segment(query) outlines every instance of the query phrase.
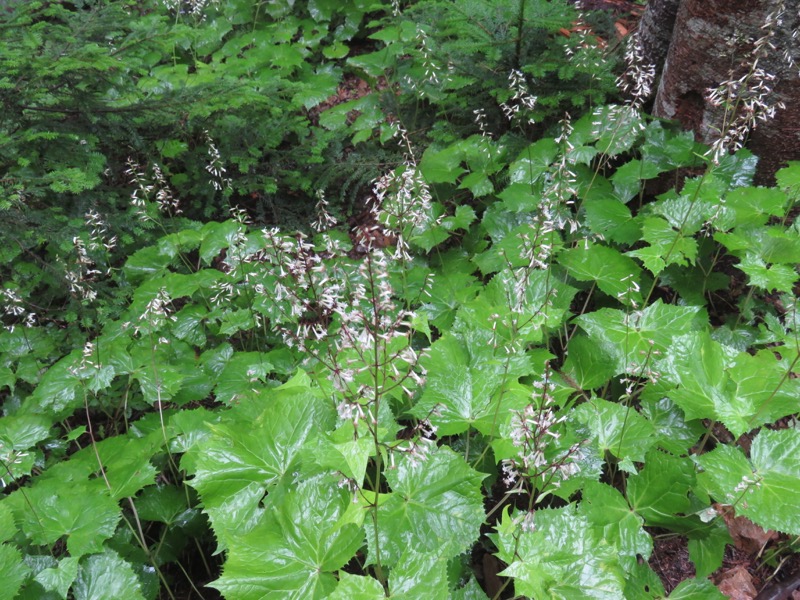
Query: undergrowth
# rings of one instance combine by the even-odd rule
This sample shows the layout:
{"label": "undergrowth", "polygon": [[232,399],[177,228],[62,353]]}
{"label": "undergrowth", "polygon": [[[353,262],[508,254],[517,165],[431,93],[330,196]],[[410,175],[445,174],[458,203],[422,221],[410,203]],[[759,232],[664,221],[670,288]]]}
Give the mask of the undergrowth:
{"label": "undergrowth", "polygon": [[[685,536],[696,574],[669,593],[670,598],[723,598],[709,579],[732,540],[722,508],[782,535],[765,562],[777,566],[800,534],[800,472],[792,460],[800,446],[795,416],[800,395],[796,265],[800,262],[800,226],[793,218],[800,195],[800,162],[778,172],[775,188],[751,187],[756,158],[747,152],[711,155],[688,134],[640,113],[637,103],[597,105],[576,120],[541,112],[535,84],[551,67],[531,62],[526,45],[438,34],[387,11],[368,27],[386,47],[348,57],[345,64],[391,83],[392,104],[381,90],[321,112],[319,123],[367,156],[370,145],[386,149],[359,222],[345,227],[322,189],[305,233],[260,224],[237,202],[223,221],[182,214],[177,182],[157,165],[130,161],[122,178],[131,202],[127,216],[149,233],[119,249],[118,231],[96,211],[71,224],[81,232],[59,251],[41,242],[14,256],[16,269],[2,284],[4,330],[0,334],[0,546],[1,598],[212,598],[214,589],[229,599],[528,598],[660,598],[668,596],[650,564],[655,535]],[[309,2],[299,32],[318,26],[321,56],[341,59],[371,5]],[[204,159],[185,171],[185,191],[205,183],[209,197],[226,198],[248,177],[231,168],[230,145],[206,131],[201,139]],[[464,27],[516,41],[548,2],[490,4],[481,2]],[[432,66],[463,55],[495,69],[503,84],[452,72],[435,81]],[[423,24],[457,5],[420,1],[407,14]],[[423,134],[405,112],[413,102],[427,106],[431,130]],[[494,102],[495,115],[474,111],[460,90]],[[552,21],[534,21],[543,32],[562,26],[575,15],[556,11]],[[480,565],[501,564],[496,585]],[[231,120],[214,124],[220,134],[239,126]],[[232,60],[249,49],[235,45],[224,53]],[[42,314],[43,296],[57,307]],[[584,88],[578,106],[595,97]]]}

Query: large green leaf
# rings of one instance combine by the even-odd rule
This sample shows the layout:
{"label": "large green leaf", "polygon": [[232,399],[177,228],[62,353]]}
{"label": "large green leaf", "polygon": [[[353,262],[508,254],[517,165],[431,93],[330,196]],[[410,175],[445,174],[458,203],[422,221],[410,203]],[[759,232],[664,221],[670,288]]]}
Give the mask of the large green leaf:
{"label": "large green leaf", "polygon": [[704,471],[697,478],[717,501],[734,506],[738,515],[743,515],[766,529],[771,529],[795,535],[800,534],[800,468],[796,459],[800,450],[800,432],[794,429],[772,431],[764,429],[753,439],[750,462],[739,449],[729,446],[720,446],[711,452],[700,456],[695,459]]}
{"label": "large green leaf", "polygon": [[423,304],[422,309],[428,316],[432,324],[441,330],[449,329],[452,325],[457,309],[462,303],[470,301],[480,291],[482,286],[474,276],[457,271],[446,271],[442,274],[437,273],[433,280],[432,286],[429,292],[427,301]]}
{"label": "large green leaf", "polygon": [[646,247],[628,252],[626,254],[640,259],[646,268],[655,275],[660,274],[666,266],[673,264],[684,265],[693,264],[697,258],[698,249],[696,240],[673,228],[667,220],[659,217],[649,216],[642,221],[642,239],[650,244]]}
{"label": "large green leaf", "polygon": [[74,374],[75,367],[81,360],[81,350],[75,350],[50,367],[44,374],[33,392],[28,398],[23,406],[22,412],[47,414],[55,421],[69,414],[82,403],[84,397],[76,395],[76,390],[79,384],[79,379]]}
{"label": "large green leaf", "polygon": [[[532,144],[522,151],[517,158],[509,167],[510,184],[524,184],[530,187],[543,178],[552,163],[557,157],[559,148],[553,139],[544,138]],[[530,210],[535,209],[535,204],[531,201]]]}
{"label": "large green leaf", "polygon": [[69,590],[78,575],[79,563],[79,559],[72,557],[66,557],[61,559],[56,567],[47,568],[42,570],[36,574],[35,579],[45,590],[56,592],[62,598],[66,599]]}
{"label": "large green leaf", "polygon": [[[434,343],[428,356],[422,362],[428,373],[426,387],[413,412],[418,418],[429,418],[437,426],[439,435],[452,435],[462,433],[472,427],[480,427],[477,422],[500,412],[505,416],[511,408],[508,404],[510,396],[496,395],[497,390],[510,379],[505,362],[501,357],[495,358],[477,348],[471,348],[466,338],[448,333]],[[504,403],[502,407],[497,406],[497,402]]]}
{"label": "large green leaf", "polygon": [[695,481],[693,464],[688,459],[675,457],[653,449],[648,453],[645,462],[645,467],[639,473],[628,478],[627,491],[628,501],[632,509],[646,521],[648,525],[657,525],[671,522],[675,515],[686,512],[690,505],[689,492]]}
{"label": "large green leaf", "polygon": [[121,515],[117,502],[108,495],[104,481],[100,478],[87,482],[68,482],[56,479],[41,480],[28,489],[18,490],[5,501],[10,503],[18,524],[34,544],[53,544],[64,536],[71,556],[77,557],[102,550],[103,542],[113,535]]}
{"label": "large green leaf", "polygon": [[769,292],[776,292],[791,293],[798,276],[794,265],[776,264],[769,264],[755,254],[747,252],[737,267],[748,276],[750,285]]}
{"label": "large green leaf", "polygon": [[720,421],[737,437],[759,425],[772,422],[797,411],[796,400],[800,391],[800,381],[786,378],[786,369],[772,352],[760,352],[754,356],[748,353],[737,353],[713,340],[707,332],[694,332],[676,338],[663,359],[658,361],[658,369],[669,382],[680,386],[668,392],[669,397],[685,412],[687,420],[709,418]]}
{"label": "large green leaf", "polygon": [[597,398],[593,398],[572,411],[570,418],[586,426],[591,433],[592,442],[601,458],[608,453],[621,460],[628,459],[637,462],[643,461],[646,451],[657,442],[653,425],[638,413],[634,408]]}
{"label": "large green leaf", "polygon": [[641,270],[633,260],[623,255],[618,251],[607,246],[587,242],[579,244],[575,247],[561,252],[558,257],[559,264],[566,268],[569,274],[579,281],[594,281],[602,291],[626,305],[635,307],[641,304],[642,300],[639,285]]}
{"label": "large green leaf", "polygon": [[48,437],[51,424],[51,420],[43,415],[23,414],[19,415],[10,415],[0,418],[0,443],[14,450],[26,450]]}
{"label": "large green leaf", "polygon": [[627,203],[633,198],[638,195],[644,181],[656,177],[662,170],[659,166],[652,162],[648,161],[642,161],[634,159],[617,168],[611,178],[614,185],[615,191],[620,200]]}
{"label": "large green leaf", "polygon": [[587,482],[582,491],[582,499],[578,512],[586,517],[591,526],[597,529],[604,540],[616,548],[620,563],[627,573],[632,572],[638,563],[638,557],[648,560],[653,550],[653,541],[650,535],[643,530],[643,518],[630,509],[625,499],[618,490],[600,482]]}
{"label": "large green leaf", "polygon": [[2,586],[0,586],[0,600],[13,600],[31,570],[23,561],[20,551],[15,547],[5,543],[0,543],[0,573],[2,573]]}
{"label": "large green leaf", "polygon": [[726,546],[733,543],[729,530],[722,519],[715,519],[709,526],[691,533],[688,545],[690,559],[694,562],[696,575],[700,577],[708,576],[719,568],[722,564]]}
{"label": "large green leaf", "polygon": [[568,353],[563,368],[562,373],[567,376],[579,387],[584,390],[590,390],[606,384],[616,374],[616,363],[613,358],[599,349],[595,341],[582,334],[578,333],[569,340]]}
{"label": "large green leaf", "polygon": [[616,198],[612,197],[598,197],[598,198],[585,201],[586,222],[593,232],[600,235],[605,239],[623,244],[632,244],[639,240],[641,235],[640,226],[632,216],[630,209]]}
{"label": "large green leaf", "polygon": [[499,526],[496,538],[499,558],[510,566],[499,574],[514,578],[516,593],[532,598],[549,598],[565,600],[574,600],[595,598],[599,600],[622,599],[625,582],[625,574],[618,560],[616,549],[607,543],[585,516],[576,514],[575,507],[571,505],[561,509],[542,509],[532,514],[533,525],[523,531],[511,515],[505,514]]}
{"label": "large green leaf", "polygon": [[108,548],[101,554],[96,554],[85,558],[82,562],[72,589],[75,600],[144,600],[141,590],[141,585],[130,564],[113,551]]}
{"label": "large green leaf", "polygon": [[105,477],[110,487],[109,494],[116,500],[133,496],[144,487],[154,483],[157,471],[150,461],[160,449],[164,443],[162,431],[156,431],[144,437],[122,436],[111,437],[95,445],[95,448],[84,449],[74,460],[82,458],[89,463],[96,462],[97,458],[94,454],[96,450],[105,472]]}
{"label": "large green leaf", "polygon": [[219,402],[228,403],[233,401],[240,395],[246,394],[255,388],[272,370],[272,365],[267,357],[266,353],[256,352],[237,352],[229,360],[220,374],[214,391]]}
{"label": "large green leaf", "polygon": [[17,532],[11,507],[9,503],[5,502],[6,503],[0,503],[0,542],[4,542],[12,538]]}
{"label": "large green leaf", "polygon": [[159,522],[169,525],[173,524],[178,516],[187,511],[187,497],[184,489],[174,485],[160,485],[145,488],[137,498],[135,504],[138,516],[142,520]]}
{"label": "large green leaf", "polygon": [[[390,497],[378,507],[377,518],[379,525],[377,542],[380,546],[380,555],[383,565],[396,566],[407,548],[414,548],[420,552],[434,553],[449,559],[467,550],[478,538],[480,527],[485,518],[481,490],[481,482],[484,476],[471,468],[462,457],[445,446],[434,450],[422,463],[416,463],[407,457],[398,458],[396,468],[386,471],[386,478],[392,490]],[[368,527],[368,537],[371,561],[375,561],[377,552],[375,534]]]}
{"label": "large green leaf", "polygon": [[781,190],[774,188],[752,187],[742,187],[731,190],[725,197],[725,207],[734,213],[732,220],[733,225],[747,225],[754,226],[765,225],[771,217],[779,217],[784,215],[787,199],[787,195]]}
{"label": "large green leaf", "polygon": [[705,430],[701,422],[687,419],[683,411],[670,400],[663,392],[660,385],[657,383],[646,386],[640,396],[640,413],[648,419],[655,427],[659,447],[677,456],[688,454],[689,449],[698,441]]}
{"label": "large green leaf", "polygon": [[433,600],[449,600],[449,587],[447,569],[447,560],[438,552],[422,553],[417,551],[411,546],[402,556],[397,566],[391,572],[389,579],[389,587],[392,599],[405,600],[415,600],[422,598]]}
{"label": "large green leaf", "polygon": [[322,476],[299,484],[277,504],[268,509],[255,527],[250,531],[231,540],[222,576],[211,585],[228,597],[240,600],[314,600],[328,597],[336,586],[336,580],[332,573],[346,564],[364,542],[364,534],[361,527],[341,521],[351,503],[351,495],[339,488],[334,480]]}
{"label": "large green leaf", "polygon": [[368,576],[362,576],[352,575],[346,572],[342,572],[339,576],[339,582],[334,592],[329,596],[329,600],[384,600],[386,598],[383,587],[376,579]]}
{"label": "large green leaf", "polygon": [[209,515],[222,548],[254,526],[261,512],[259,504],[266,491],[295,467],[297,458],[306,443],[333,426],[334,414],[331,407],[322,401],[307,388],[298,387],[277,390],[251,398],[227,412],[220,423],[207,425],[212,434],[200,440],[189,449],[189,461],[194,465],[195,475],[190,484],[200,493],[204,508]]}
{"label": "large green leaf", "polygon": [[625,372],[641,376],[649,365],[653,363],[656,353],[665,353],[676,336],[699,329],[705,325],[706,319],[705,314],[700,307],[664,305],[660,299],[641,310],[629,314],[619,310],[605,308],[577,317],[576,321],[599,346],[616,364],[616,374]]}

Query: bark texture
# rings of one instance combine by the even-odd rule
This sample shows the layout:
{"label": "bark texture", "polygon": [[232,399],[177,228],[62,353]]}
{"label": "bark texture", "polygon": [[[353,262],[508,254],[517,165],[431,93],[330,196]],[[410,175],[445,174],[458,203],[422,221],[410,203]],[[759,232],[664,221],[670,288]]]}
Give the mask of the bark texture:
{"label": "bark texture", "polygon": [[[778,0],[680,0],[670,45],[654,104],[653,111],[656,116],[680,121],[686,129],[691,129],[699,141],[710,144],[717,138],[725,120],[725,111],[710,104],[706,99],[707,90],[717,87],[721,82],[746,76],[751,70],[755,59],[753,53],[755,40],[764,35],[763,27],[768,13],[776,8]],[[767,100],[772,104],[783,102],[787,109],[777,111],[775,119],[759,125],[752,133],[748,146],[761,158],[756,178],[758,183],[771,183],[775,170],[785,165],[786,161],[800,159],[800,39],[791,35],[800,27],[799,0],[785,0],[787,10],[771,41],[774,47],[758,59],[758,67],[776,76],[773,95]]]}
{"label": "bark texture", "polygon": [[655,66],[657,77],[661,73],[670,45],[680,0],[650,0],[647,4],[638,28],[639,35],[645,60]]}

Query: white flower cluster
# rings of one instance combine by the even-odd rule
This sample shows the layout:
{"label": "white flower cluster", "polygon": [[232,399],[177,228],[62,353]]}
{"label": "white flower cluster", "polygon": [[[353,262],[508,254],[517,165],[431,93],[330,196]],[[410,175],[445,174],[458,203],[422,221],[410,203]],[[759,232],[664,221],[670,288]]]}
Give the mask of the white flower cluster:
{"label": "white flower cluster", "polygon": [[115,248],[118,240],[116,235],[109,237],[108,232],[108,225],[102,216],[91,208],[84,216],[85,223],[90,230],[90,240],[88,246],[89,250],[96,251],[103,249],[109,252]]}
{"label": "white flower cluster", "polygon": [[530,114],[535,108],[538,98],[530,92],[524,75],[520,70],[512,69],[509,74],[508,79],[508,88],[513,93],[509,101],[501,103],[500,106],[504,114],[509,121],[513,121],[520,113],[521,109],[525,109],[523,113],[526,118],[527,123],[532,124],[536,122]]}
{"label": "white flower cluster", "polygon": [[617,80],[617,86],[629,99],[630,106],[640,110],[644,103],[652,94],[652,88],[655,78],[655,65],[646,61],[638,31],[629,37],[626,48],[625,57],[626,70]]}
{"label": "white flower cluster", "polygon": [[222,160],[221,154],[209,132],[206,130],[204,133],[208,149],[209,161],[205,168],[208,173],[212,176],[210,183],[216,191],[221,191],[225,189],[230,189],[232,185],[232,180],[225,175],[227,172]]}
{"label": "white flower cluster", "polygon": [[154,219],[148,211],[148,205],[151,200],[155,202],[159,212],[171,216],[180,215],[179,201],[175,198],[159,165],[154,163],[151,166],[153,177],[149,177],[145,168],[129,157],[127,163],[128,167],[125,172],[130,178],[130,183],[135,186],[130,198],[130,202],[140,221],[146,222]]}
{"label": "white flower cluster", "polygon": [[101,271],[97,269],[94,261],[88,254],[85,243],[81,238],[76,236],[72,240],[76,255],[76,259],[75,264],[78,269],[66,269],[65,275],[70,293],[78,297],[84,301],[90,302],[96,299],[98,293],[90,286],[95,280],[97,275],[101,275]]}
{"label": "white flower cluster", "polygon": [[[0,462],[4,468],[2,474],[0,474],[0,489],[5,488],[10,482],[14,480],[13,466],[21,464],[24,459],[29,456],[29,453],[13,449],[13,447],[9,446],[0,438]],[[9,482],[6,481],[7,478],[11,478]]]}
{"label": "white flower cluster", "polygon": [[509,436],[514,446],[519,449],[516,457],[504,460],[502,466],[504,483],[510,487],[520,478],[532,480],[541,479],[542,483],[549,483],[556,487],[564,480],[580,472],[578,461],[581,455],[581,444],[574,444],[556,457],[548,456],[548,452],[551,442],[560,438],[559,425],[567,419],[565,415],[558,416],[554,408],[554,400],[549,392],[550,382],[546,377],[534,383],[534,402],[528,405],[521,411],[516,411],[512,414]]}
{"label": "white flower cluster", "polygon": [[373,186],[374,203],[371,208],[376,220],[388,230],[396,233],[395,249],[391,258],[404,261],[411,260],[408,238],[422,228],[438,225],[432,216],[432,195],[430,189],[421,172],[413,162],[409,161],[403,168],[391,172],[379,178]]}
{"label": "white flower cluster", "polygon": [[0,288],[0,296],[3,300],[3,314],[11,319],[15,322],[5,328],[12,333],[16,323],[20,322],[26,327],[33,327],[36,323],[36,313],[27,310],[21,297],[17,291],[12,288]]}
{"label": "white flower cluster", "polygon": [[[778,110],[785,109],[785,104],[775,98],[774,87],[777,79],[775,74],[767,71],[758,64],[770,54],[777,51],[774,41],[778,28],[782,25],[786,10],[785,2],[782,0],[777,3],[776,9],[768,14],[762,27],[763,35],[754,42],[751,52],[742,63],[745,73],[737,77],[732,69],[729,79],[714,88],[706,89],[706,100],[710,105],[723,111],[723,121],[708,153],[715,164],[726,154],[741,149],[749,133],[761,123],[766,122],[774,118]],[[790,49],[785,49],[783,55],[784,60],[789,68],[795,68],[794,56]],[[792,40],[797,38],[797,30],[792,35]]]}
{"label": "white flower cluster", "polygon": [[[167,322],[176,320],[175,316],[171,314],[172,299],[165,288],[161,288],[151,300],[147,304],[144,311],[138,318],[138,323],[134,328],[135,333],[139,334],[148,331],[152,332],[162,328]],[[164,342],[161,338],[158,342]]]}
{"label": "white flower cluster", "polygon": [[169,10],[178,14],[190,16],[204,20],[207,7],[212,6],[216,6],[220,0],[162,0],[163,5]]}
{"label": "white flower cluster", "polygon": [[317,191],[318,202],[315,207],[316,218],[311,226],[314,231],[321,232],[336,226],[338,222],[336,218],[331,215],[328,211],[328,203],[322,190]]}

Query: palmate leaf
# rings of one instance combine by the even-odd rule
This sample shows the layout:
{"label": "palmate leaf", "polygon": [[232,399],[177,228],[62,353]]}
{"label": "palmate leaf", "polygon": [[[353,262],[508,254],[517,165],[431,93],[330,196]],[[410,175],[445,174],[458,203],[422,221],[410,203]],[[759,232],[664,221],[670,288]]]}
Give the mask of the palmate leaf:
{"label": "palmate leaf", "polygon": [[657,383],[647,385],[640,395],[640,413],[648,419],[655,427],[659,447],[677,456],[688,454],[688,450],[699,440],[705,429],[699,421],[688,421],[683,411],[670,400],[663,391],[663,386]]}
{"label": "palmate leaf", "polygon": [[646,457],[644,470],[628,478],[627,495],[630,507],[650,525],[670,523],[674,520],[674,515],[686,512],[690,505],[688,494],[695,481],[694,466],[688,459],[675,457],[659,451],[650,451]]}
{"label": "palmate leaf", "polygon": [[[382,564],[390,567],[398,564],[403,553],[410,547],[425,553],[434,553],[445,558],[453,557],[465,551],[478,537],[480,527],[485,518],[481,490],[481,482],[485,476],[472,469],[461,457],[445,446],[432,452],[421,464],[415,464],[405,456],[397,460],[397,468],[386,471],[386,478],[392,490],[390,497],[378,507],[378,540]],[[373,530],[367,528],[371,562],[376,558],[376,541]]]}
{"label": "palmate leaf", "polygon": [[558,262],[564,267],[571,276],[580,281],[594,281],[601,290],[610,296],[629,306],[639,306],[642,301],[639,285],[641,270],[635,262],[614,249],[606,246],[589,242],[561,252],[558,257]]}
{"label": "palmate leaf", "polygon": [[796,459],[800,450],[800,431],[795,429],[773,430],[763,429],[752,442],[750,461],[746,458],[740,449],[724,445],[694,459],[703,470],[698,476],[698,481],[717,501],[735,506],[737,515],[743,515],[762,527],[794,535],[800,534],[800,467]]}
{"label": "palmate leaf", "polygon": [[650,244],[646,247],[628,252],[626,254],[640,259],[646,268],[655,275],[661,273],[665,267],[672,264],[683,265],[694,264],[697,258],[698,248],[696,240],[676,230],[664,218],[651,216],[644,219],[642,223],[642,239]]}
{"label": "palmate leaf", "polygon": [[733,226],[743,225],[748,226],[758,226],[765,225],[771,217],[779,217],[784,215],[788,196],[782,191],[776,188],[750,187],[741,187],[732,190],[726,195],[725,202],[726,209],[734,214],[730,219]]}
{"label": "palmate leaf", "polygon": [[800,393],[800,381],[785,377],[786,369],[771,351],[760,352],[754,356],[747,353],[737,353],[713,340],[707,332],[695,332],[676,338],[663,359],[656,364],[666,380],[680,387],[668,392],[669,397],[685,412],[687,419],[711,418],[720,421],[737,437],[757,426],[772,422],[797,411],[796,399]]}
{"label": "palmate leaf", "polygon": [[229,598],[240,600],[311,600],[329,597],[336,585],[336,580],[332,573],[346,564],[364,542],[364,531],[354,524],[340,522],[351,503],[350,494],[341,489],[332,478],[318,477],[299,484],[277,504],[268,509],[254,528],[231,543],[221,578],[210,584]]}
{"label": "palmate leaf", "polygon": [[452,326],[458,307],[463,303],[472,300],[482,288],[479,281],[472,275],[456,271],[446,271],[433,277],[433,283],[428,295],[428,301],[422,305],[422,309],[429,317],[431,324],[442,330],[447,330]]}
{"label": "palmate leaf", "polygon": [[[447,562],[435,554],[416,552],[410,549],[400,560],[399,565],[389,574],[389,592],[392,598],[411,600],[422,598],[434,600],[489,600],[474,578],[462,588],[448,594]],[[386,596],[380,583],[372,577],[353,575],[344,572],[339,574],[339,584],[334,592],[329,596],[329,600],[385,600]]]}
{"label": "palmate leaf", "polygon": [[616,372],[616,361],[598,348],[597,343],[580,333],[573,336],[569,342],[567,358],[564,364],[562,372],[570,378],[576,385],[585,390],[591,390],[607,383]]}
{"label": "palmate leaf", "polygon": [[117,502],[108,495],[104,482],[101,478],[83,483],[70,483],[55,479],[41,480],[30,488],[15,492],[4,501],[10,504],[17,523],[35,545],[51,545],[66,535],[67,548],[71,556],[78,557],[91,553],[102,551],[103,542],[114,534],[121,512]]}
{"label": "palmate leaf", "polygon": [[632,572],[627,574],[624,592],[624,597],[628,600],[660,600],[664,598],[665,594],[664,588],[660,578],[647,563],[637,564]]}
{"label": "palmate leaf", "polygon": [[599,457],[603,457],[608,453],[621,460],[627,459],[637,462],[643,461],[645,454],[650,447],[657,442],[653,425],[638,413],[634,408],[600,399],[594,398],[573,410],[570,418],[588,427],[593,445],[597,448]]}
{"label": "palmate leaf", "polygon": [[136,499],[135,505],[139,518],[146,521],[154,521],[172,525],[177,518],[188,509],[186,494],[184,490],[173,484],[146,487]]}
{"label": "palmate leaf", "polygon": [[144,600],[141,590],[141,585],[131,565],[112,550],[106,548],[103,553],[90,556],[83,560],[72,588],[73,595],[75,600]]}
{"label": "palmate leaf", "polygon": [[644,520],[629,508],[628,503],[619,491],[606,484],[595,482],[587,482],[582,491],[582,501],[579,506],[579,513],[585,516],[590,524],[600,532],[604,540],[616,547],[621,565],[628,574],[637,567],[639,555],[647,561],[653,549],[653,539],[642,528]]}
{"label": "palmate leaf", "polygon": [[4,542],[12,538],[17,532],[11,507],[8,502],[4,503],[0,503],[0,542]]}
{"label": "palmate leaf", "polygon": [[629,208],[612,195],[609,190],[608,195],[586,200],[584,208],[586,215],[586,223],[594,233],[602,235],[604,239],[614,242],[630,245],[639,240],[641,235],[640,225],[634,219]]}
{"label": "palmate leaf", "polygon": [[[150,461],[165,443],[162,430],[158,429],[143,433],[110,437],[73,454],[68,461],[55,464],[43,473],[37,486],[57,482],[68,488],[73,485],[93,484],[102,480],[105,493],[115,500],[133,496],[144,487],[154,483],[156,470]],[[101,463],[103,467],[103,478],[96,479]]]}
{"label": "palmate leaf", "polygon": [[[219,402],[228,403],[236,399],[238,395],[249,393],[273,368],[265,352],[237,352],[230,359],[224,367],[219,377],[214,391]],[[248,315],[248,319],[252,322],[252,315]]]}
{"label": "palmate leaf", "polygon": [[164,443],[163,432],[155,431],[144,437],[122,436],[111,437],[99,443],[94,448],[87,448],[76,454],[72,460],[84,460],[95,468],[97,459],[94,453],[95,448],[99,455],[105,471],[105,476],[110,486],[108,493],[116,500],[133,496],[144,487],[154,483],[157,470],[149,461]]}
{"label": "palmate leaf", "polygon": [[386,598],[383,587],[376,579],[368,576],[362,576],[352,575],[343,571],[339,576],[339,582],[335,591],[329,596],[329,600],[384,600]]}
{"label": "palmate leaf", "polygon": [[194,466],[195,475],[190,484],[199,492],[222,548],[255,525],[261,511],[259,504],[266,491],[294,468],[298,455],[309,440],[332,428],[335,416],[331,407],[305,387],[289,387],[250,397],[226,413],[224,422],[207,426],[212,435],[199,440],[188,450],[189,464]]}
{"label": "palmate leaf", "polygon": [[619,310],[605,308],[577,317],[576,321],[598,345],[603,352],[616,362],[616,374],[625,372],[640,376],[642,367],[648,359],[652,361],[656,353],[665,353],[675,337],[701,328],[706,324],[707,319],[701,307],[664,305],[660,299],[641,310],[629,315]]}
{"label": "palmate leaf", "polygon": [[430,356],[423,364],[429,373],[425,391],[412,412],[419,418],[428,418],[429,413],[431,422],[438,427],[440,435],[453,435],[465,432],[482,417],[496,412],[493,400],[495,393],[507,378],[502,360],[475,360],[479,357],[470,356],[469,346],[463,337],[449,334],[437,340],[432,347]]}
{"label": "palmate leaf", "polygon": [[690,559],[694,563],[696,576],[705,577],[717,570],[722,565],[726,546],[733,543],[729,530],[722,519],[714,519],[708,527],[690,534],[688,546]]}
{"label": "palmate leaf", "polygon": [[77,577],[79,566],[79,559],[72,557],[66,557],[61,559],[56,567],[46,568],[36,574],[35,579],[45,590],[57,593],[60,598],[67,598],[68,591]]}
{"label": "palmate leaf", "polygon": [[404,600],[415,600],[422,598],[433,600],[449,600],[449,589],[447,569],[447,560],[437,553],[420,553],[410,547],[401,558],[397,566],[391,572],[389,579],[389,590],[393,599]]}
{"label": "palmate leaf", "polygon": [[570,505],[561,509],[545,509],[536,511],[533,515],[534,530],[522,532],[520,526],[514,524],[514,516],[505,513],[498,528],[499,532],[496,537],[499,558],[510,566],[499,575],[513,577],[516,593],[532,598],[550,598],[568,600],[594,598],[600,600],[622,599],[625,582],[625,575],[617,557],[616,549],[607,543],[585,516],[577,514],[574,506]]}
{"label": "palmate leaf", "polygon": [[611,178],[617,196],[622,202],[627,203],[638,194],[643,184],[644,180],[651,179],[657,176],[663,169],[653,162],[636,160],[631,160],[617,169]]}
{"label": "palmate leaf", "polygon": [[51,420],[43,415],[35,414],[20,414],[18,415],[8,415],[0,418],[0,444],[11,449],[25,451],[48,437],[51,425]]}
{"label": "palmate leaf", "polygon": [[798,276],[794,266],[782,264],[767,264],[763,260],[753,253],[746,253],[738,266],[748,276],[750,285],[764,290],[768,292],[778,292],[791,293]]}
{"label": "palmate leaf", "polygon": [[2,578],[3,584],[0,588],[0,600],[13,600],[28,575],[30,569],[23,561],[20,551],[16,547],[3,543],[0,546],[0,573],[2,573]]}

